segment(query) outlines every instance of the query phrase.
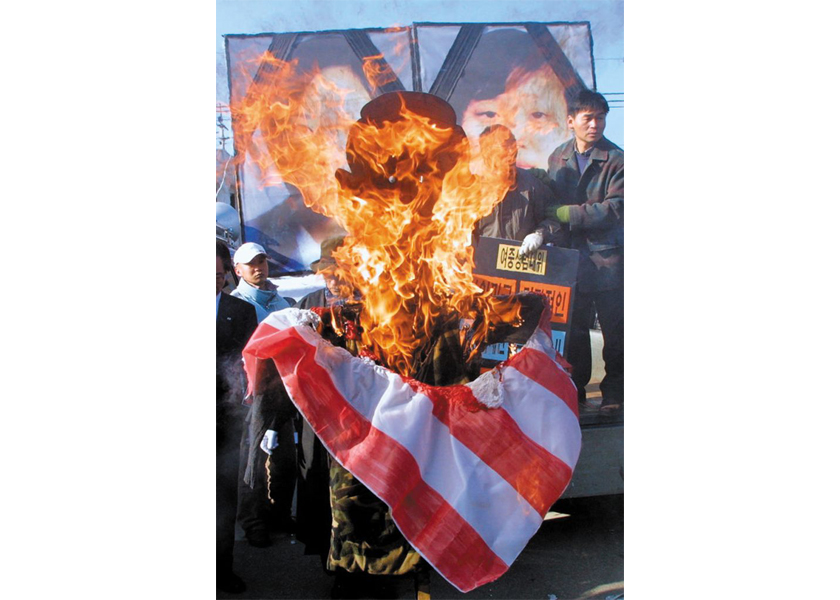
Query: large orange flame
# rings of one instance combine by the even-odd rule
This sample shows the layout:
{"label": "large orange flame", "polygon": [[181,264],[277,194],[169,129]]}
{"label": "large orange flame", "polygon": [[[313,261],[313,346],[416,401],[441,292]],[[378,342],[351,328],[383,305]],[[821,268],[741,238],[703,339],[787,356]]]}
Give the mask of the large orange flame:
{"label": "large orange flame", "polygon": [[[474,284],[471,239],[475,223],[492,210],[514,183],[509,144],[502,143],[508,131],[493,132],[500,137],[481,146],[483,164],[488,167],[477,173],[470,170],[470,145],[460,127],[418,107],[426,100],[443,101],[425,94],[399,93],[381,97],[367,106],[392,105],[386,116],[365,116],[355,123],[343,110],[340,102],[327,105],[312,100],[320,94],[342,96],[316,73],[298,74],[293,63],[277,63],[271,73],[252,86],[242,103],[231,107],[238,126],[250,150],[264,168],[274,167],[284,181],[297,187],[309,208],[335,219],[349,234],[343,245],[334,252],[337,276],[361,293],[363,306],[360,316],[363,343],[387,366],[407,376],[414,373],[418,357],[430,349],[442,323],[451,321],[454,314],[481,324],[471,339],[481,343],[493,323],[517,321],[519,305],[511,299],[500,300]],[[347,170],[336,166],[346,163],[335,151],[346,137]]]}

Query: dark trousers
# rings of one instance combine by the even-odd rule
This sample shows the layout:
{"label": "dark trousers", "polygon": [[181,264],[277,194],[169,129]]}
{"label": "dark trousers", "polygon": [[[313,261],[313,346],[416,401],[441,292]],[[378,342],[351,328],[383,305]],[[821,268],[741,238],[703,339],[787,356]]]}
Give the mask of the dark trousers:
{"label": "dark trousers", "polygon": [[239,446],[244,416],[244,411],[238,411],[234,408],[217,404],[217,424],[216,433],[217,439],[216,492],[217,547],[216,554],[216,563],[217,575],[221,576],[225,572],[230,571],[232,567],[236,517],[237,513]]}
{"label": "dark trousers", "polygon": [[261,461],[255,471],[255,480],[253,489],[244,480],[244,476],[250,444],[247,423],[243,431],[239,453],[239,502],[238,521],[247,534],[260,529],[267,530],[276,526],[287,529],[291,526],[291,509],[296,477],[296,451],[294,441],[294,427],[291,419],[287,419],[278,429],[278,447],[273,450],[269,463],[271,475],[271,498],[274,504],[269,501],[267,478],[264,462],[268,455],[260,451]]}
{"label": "dark trousers", "polygon": [[578,390],[578,398],[580,402],[585,401],[586,395],[585,388],[591,377],[592,365],[591,346],[589,333],[596,311],[604,340],[603,357],[605,365],[605,376],[600,385],[604,405],[611,404],[623,404],[623,347],[624,325],[623,288],[599,292],[585,293],[576,292],[575,306],[570,329],[569,350],[566,358],[573,368],[572,378]]}
{"label": "dark trousers", "polygon": [[305,554],[318,554],[321,559],[321,566],[326,569],[326,558],[329,551],[332,522],[332,513],[330,505],[329,490],[330,481],[329,472],[329,455],[309,425],[301,416],[294,420],[299,434],[298,457],[297,537],[305,546]]}

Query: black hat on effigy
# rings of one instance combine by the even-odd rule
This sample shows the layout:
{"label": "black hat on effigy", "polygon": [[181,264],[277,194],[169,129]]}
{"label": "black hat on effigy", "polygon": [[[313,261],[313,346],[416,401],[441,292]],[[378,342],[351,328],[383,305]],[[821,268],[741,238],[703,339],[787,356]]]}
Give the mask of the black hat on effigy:
{"label": "black hat on effigy", "polygon": [[357,144],[361,131],[360,127],[364,125],[372,125],[378,129],[385,129],[387,123],[395,123],[407,119],[402,113],[404,107],[406,111],[426,118],[441,130],[450,132],[449,137],[442,141],[442,145],[433,151],[438,160],[443,160],[446,165],[441,165],[443,173],[447,171],[454,165],[455,156],[449,156],[458,142],[466,138],[465,132],[457,123],[454,109],[442,98],[426,93],[418,92],[398,91],[384,94],[373,99],[362,107],[359,120],[349,131],[347,142],[347,159],[352,172],[357,176],[367,174],[367,170],[364,166],[364,161],[358,151],[362,149]]}
{"label": "black hat on effigy", "polygon": [[439,97],[428,93],[404,91],[385,93],[372,100],[362,107],[360,121],[381,127],[386,122],[394,122],[402,119],[400,113],[403,106],[409,111],[427,118],[436,125],[447,128],[457,127],[457,121],[455,111],[446,101]]}
{"label": "black hat on effigy", "polygon": [[366,194],[365,188],[398,189],[400,202],[407,204],[420,200],[421,204],[413,207],[415,213],[427,217],[431,215],[432,208],[437,199],[437,194],[418,194],[418,186],[423,180],[416,181],[414,177],[395,178],[396,164],[412,152],[410,139],[404,140],[404,147],[384,163],[379,163],[382,158],[372,151],[370,145],[361,143],[364,128],[371,125],[378,130],[386,130],[393,124],[411,119],[403,113],[410,113],[427,119],[443,135],[437,136],[437,144],[428,145],[422,150],[423,154],[414,157],[416,169],[436,174],[435,178],[442,183],[443,176],[457,164],[463,150],[461,144],[467,139],[464,130],[458,125],[453,108],[443,99],[428,93],[400,91],[383,94],[362,107],[359,120],[349,129],[345,151],[350,172],[338,168],[335,175],[342,187],[356,194]]}

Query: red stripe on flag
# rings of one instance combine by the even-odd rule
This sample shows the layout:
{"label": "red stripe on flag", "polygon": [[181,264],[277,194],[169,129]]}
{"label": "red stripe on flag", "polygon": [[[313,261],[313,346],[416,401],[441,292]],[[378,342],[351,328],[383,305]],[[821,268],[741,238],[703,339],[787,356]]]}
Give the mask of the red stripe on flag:
{"label": "red stripe on flag", "polygon": [[550,507],[560,496],[565,489],[572,476],[572,469],[564,462],[525,435],[511,415],[502,409],[487,409],[476,400],[470,388],[462,385],[437,387],[406,379],[407,383],[414,389],[430,398],[434,405],[433,413],[451,432],[453,436],[508,482],[543,517]]}
{"label": "red stripe on flag", "polygon": [[[413,457],[404,447],[376,428],[371,428],[369,436],[361,446],[344,456],[338,457],[352,473],[364,473],[364,484],[392,507],[392,514],[402,533],[445,578],[462,592],[467,592],[498,578],[509,568],[492,550],[470,524],[438,493],[423,481],[419,468]],[[369,461],[370,453],[363,450],[366,445],[375,450],[377,456],[383,456],[381,461]]]}
{"label": "red stripe on flag", "polygon": [[541,314],[540,321],[537,328],[541,329],[550,339],[552,338],[551,319],[552,316],[551,303],[547,294],[540,292],[536,292],[542,297],[544,306],[543,312]]}
{"label": "red stripe on flag", "polygon": [[432,488],[423,480],[415,458],[398,442],[375,428],[347,402],[335,386],[328,372],[315,361],[315,348],[307,342],[292,328],[277,334],[285,339],[273,358],[290,394],[317,434],[338,460],[373,492],[389,505],[402,533],[443,576],[461,591],[467,592],[501,576],[508,568],[474,529]]}
{"label": "red stripe on flag", "polygon": [[556,396],[562,399],[575,415],[579,417],[577,397],[577,391],[570,377],[564,375],[558,376],[558,366],[552,359],[542,352],[529,348],[524,348],[505,364],[516,369],[524,375],[543,387]]}
{"label": "red stripe on flag", "polygon": [[262,369],[260,359],[270,358],[282,349],[283,340],[278,329],[262,321],[252,335],[243,351],[243,357],[248,383],[248,388],[247,392],[249,396],[254,393],[256,384],[259,380]]}

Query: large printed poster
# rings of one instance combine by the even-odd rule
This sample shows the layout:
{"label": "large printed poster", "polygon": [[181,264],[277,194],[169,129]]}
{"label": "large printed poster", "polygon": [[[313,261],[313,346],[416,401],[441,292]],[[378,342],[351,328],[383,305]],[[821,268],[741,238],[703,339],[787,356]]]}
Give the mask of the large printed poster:
{"label": "large printed poster", "polygon": [[[327,125],[336,131],[333,148],[327,149],[333,170],[347,167],[344,149],[347,128],[359,117],[361,107],[376,96],[389,91],[406,90],[428,92],[447,100],[454,108],[459,122],[476,148],[480,133],[493,124],[508,126],[517,141],[517,165],[524,168],[546,168],[549,153],[572,136],[565,125],[567,100],[582,87],[595,89],[591,31],[587,23],[472,24],[438,24],[420,23],[407,27],[358,30],[226,36],[231,105],[247,97],[250,87],[281,61],[302,74],[309,111],[302,127],[315,128]],[[273,276],[306,271],[320,256],[321,241],[343,232],[332,219],[306,208],[297,189],[286,182],[268,165],[257,164],[248,147],[260,143],[259,132],[245,141],[234,118],[233,126],[239,208],[243,224],[243,240],[262,244],[268,252]]]}
{"label": "large printed poster", "polygon": [[[548,157],[555,148],[572,137],[566,126],[567,100],[583,86],[594,89],[590,30],[587,23],[566,23],[554,25],[536,24],[516,26],[494,25],[417,25],[421,70],[438,72],[428,91],[446,99],[454,108],[459,120],[477,152],[478,137],[487,126],[503,124],[512,131],[518,143],[517,165],[523,168],[546,167]],[[441,53],[434,50],[441,45],[446,46],[451,38],[452,45],[443,62],[439,63]]]}

